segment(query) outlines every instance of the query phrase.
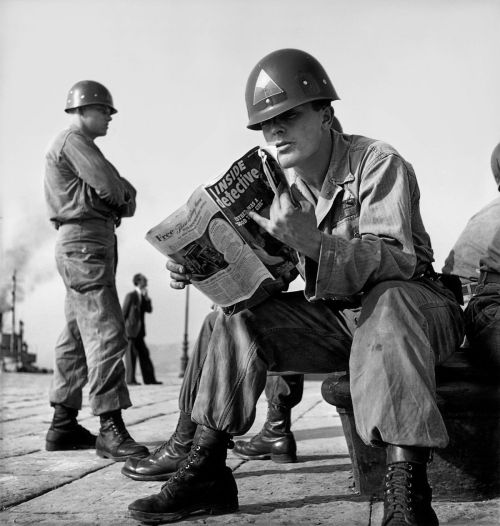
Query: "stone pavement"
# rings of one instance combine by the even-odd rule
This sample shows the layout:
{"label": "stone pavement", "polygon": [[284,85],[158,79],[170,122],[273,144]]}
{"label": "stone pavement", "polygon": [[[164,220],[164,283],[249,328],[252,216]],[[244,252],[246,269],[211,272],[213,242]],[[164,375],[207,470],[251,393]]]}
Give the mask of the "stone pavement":
{"label": "stone pavement", "polygon": [[[22,373],[1,373],[0,378],[0,395],[2,403],[0,415],[0,497],[1,503],[0,524],[59,526],[131,526],[140,524],[127,515],[127,506],[132,500],[158,491],[161,483],[135,482],[120,474],[122,464],[98,458],[93,451],[49,452],[44,451],[44,437],[52,416],[46,397],[51,376]],[[339,418],[334,408],[323,401],[320,392],[321,382],[319,377],[306,380],[303,400],[293,411],[293,429],[298,442],[299,463],[293,464],[276,464],[269,461],[242,461],[229,452],[228,464],[233,469],[239,489],[240,509],[238,513],[219,516],[197,516],[176,524],[217,525],[304,525],[379,526],[383,504],[358,496],[352,487],[351,465]],[[165,384],[157,386],[135,386],[130,389],[134,407],[124,412],[124,418],[133,437],[152,449],[171,435],[177,422],[177,397],[181,381],[174,371],[160,376]],[[500,499],[478,502],[463,502],[457,494],[455,501],[436,501],[435,506],[441,525],[500,525]],[[80,422],[94,432],[98,432],[98,419],[91,415],[87,404],[80,413]],[[259,402],[256,421],[248,436],[259,430],[265,418],[266,403],[263,397]]]}

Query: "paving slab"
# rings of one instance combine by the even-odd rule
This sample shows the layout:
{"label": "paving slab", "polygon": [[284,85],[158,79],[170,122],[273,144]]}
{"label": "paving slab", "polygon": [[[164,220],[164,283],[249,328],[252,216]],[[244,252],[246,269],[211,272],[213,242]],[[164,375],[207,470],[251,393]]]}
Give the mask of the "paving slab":
{"label": "paving slab", "polygon": [[[140,524],[128,515],[127,506],[133,500],[159,491],[162,483],[134,481],[123,476],[120,471],[123,464],[99,458],[91,451],[48,452],[44,451],[44,437],[53,413],[46,400],[51,376],[22,373],[3,373],[0,377],[0,393],[3,409],[0,413],[0,511],[0,524],[11,525],[74,526],[135,526]],[[298,463],[276,464],[269,461],[245,461],[228,451],[228,465],[233,471],[238,485],[240,506],[239,512],[220,516],[196,515],[176,524],[278,526],[301,525],[379,526],[383,512],[382,504],[359,496],[353,487],[352,469],[339,417],[334,408],[322,400],[320,392],[321,379],[306,379],[303,400],[292,412],[293,429],[298,446]],[[153,449],[169,437],[176,427],[178,412],[177,398],[181,382],[176,372],[163,372],[164,385],[155,386],[141,385],[130,388],[133,407],[124,412],[124,419],[133,437]],[[500,499],[478,502],[461,502],[459,496],[457,502],[438,501],[434,504],[442,526],[477,525],[491,526],[500,524]],[[99,423],[85,402],[78,419],[93,432],[98,432]],[[266,402],[262,396],[258,404],[255,422],[246,439],[259,431],[266,417]]]}

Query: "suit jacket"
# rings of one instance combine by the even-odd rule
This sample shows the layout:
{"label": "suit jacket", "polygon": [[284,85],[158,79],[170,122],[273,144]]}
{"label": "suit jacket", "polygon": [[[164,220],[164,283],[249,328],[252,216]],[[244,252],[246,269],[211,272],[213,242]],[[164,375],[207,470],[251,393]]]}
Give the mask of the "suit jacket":
{"label": "suit jacket", "polygon": [[152,304],[150,299],[143,296],[139,298],[139,294],[135,289],[126,295],[123,305],[122,310],[125,321],[126,336],[129,338],[145,337],[146,332],[144,318],[146,312],[152,312]]}

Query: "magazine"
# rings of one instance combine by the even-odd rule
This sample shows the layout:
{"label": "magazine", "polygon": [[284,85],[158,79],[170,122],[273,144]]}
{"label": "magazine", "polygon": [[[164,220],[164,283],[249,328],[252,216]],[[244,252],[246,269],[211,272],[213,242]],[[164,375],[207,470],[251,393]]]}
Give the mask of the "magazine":
{"label": "magazine", "polygon": [[268,217],[269,208],[280,184],[287,185],[286,178],[270,150],[255,146],[243,156],[235,161],[227,171],[213,181],[196,188],[186,203],[156,226],[147,231],[146,239],[159,251],[185,267],[194,286],[227,312],[234,312],[258,303],[267,297],[274,290],[283,288],[283,283],[288,283],[290,274],[296,276],[297,252],[273,237],[247,216],[251,210]]}

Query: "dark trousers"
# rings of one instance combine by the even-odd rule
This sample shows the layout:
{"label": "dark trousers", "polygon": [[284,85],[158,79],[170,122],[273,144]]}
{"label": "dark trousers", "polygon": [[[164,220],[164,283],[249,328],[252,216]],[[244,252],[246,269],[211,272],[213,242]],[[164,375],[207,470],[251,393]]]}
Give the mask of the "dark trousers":
{"label": "dark trousers", "polygon": [[156,382],[154,367],[150,358],[150,354],[143,337],[137,337],[135,338],[129,338],[125,359],[126,379],[127,383],[134,383],[136,380],[135,375],[137,358],[138,358],[142,374],[143,382],[146,384]]}

